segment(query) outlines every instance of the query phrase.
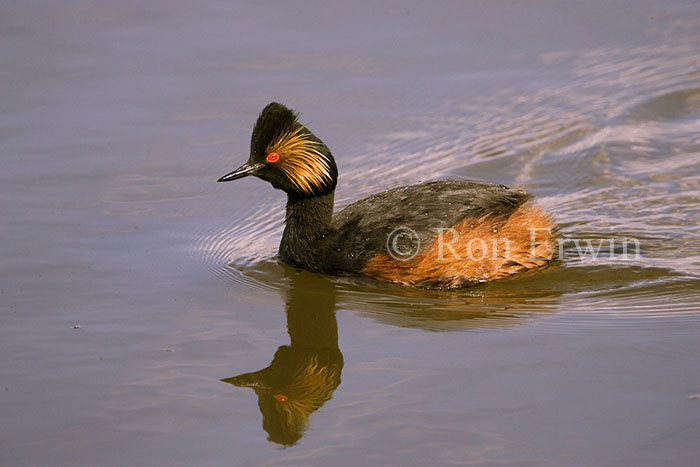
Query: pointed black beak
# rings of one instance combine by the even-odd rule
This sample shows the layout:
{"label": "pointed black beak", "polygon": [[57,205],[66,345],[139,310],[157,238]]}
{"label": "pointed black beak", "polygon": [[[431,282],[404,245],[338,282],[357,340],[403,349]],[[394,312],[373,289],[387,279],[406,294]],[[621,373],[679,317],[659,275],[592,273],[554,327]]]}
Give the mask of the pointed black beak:
{"label": "pointed black beak", "polygon": [[217,182],[222,182],[231,181],[245,177],[253,174],[263,166],[262,164],[254,164],[246,163],[234,171],[218,179]]}
{"label": "pointed black beak", "polygon": [[256,372],[247,373],[232,377],[223,379],[221,381],[240,387],[248,387],[260,390],[269,390],[272,388],[271,384],[267,382],[265,377],[269,371],[269,367]]}

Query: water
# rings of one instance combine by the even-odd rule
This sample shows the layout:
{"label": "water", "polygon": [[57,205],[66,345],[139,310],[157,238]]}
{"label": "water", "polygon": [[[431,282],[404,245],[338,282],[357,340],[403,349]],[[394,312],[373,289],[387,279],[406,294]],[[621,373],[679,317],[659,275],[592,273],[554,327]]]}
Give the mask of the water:
{"label": "water", "polygon": [[[322,2],[268,3],[17,2],[0,7],[1,258],[0,308],[0,463],[7,465],[424,465],[429,464],[696,465],[700,452],[700,129],[700,9],[696,1],[615,2],[487,2],[349,4],[329,6]],[[274,259],[283,223],[283,195],[259,180],[213,183],[247,158],[250,131],[259,110],[273,99],[302,111],[302,119],[331,147],[342,172],[336,199],[340,206],[384,188],[436,178],[469,178],[524,187],[555,215],[564,239],[561,262],[538,273],[454,292],[419,291],[348,277],[330,277],[292,270]]]}

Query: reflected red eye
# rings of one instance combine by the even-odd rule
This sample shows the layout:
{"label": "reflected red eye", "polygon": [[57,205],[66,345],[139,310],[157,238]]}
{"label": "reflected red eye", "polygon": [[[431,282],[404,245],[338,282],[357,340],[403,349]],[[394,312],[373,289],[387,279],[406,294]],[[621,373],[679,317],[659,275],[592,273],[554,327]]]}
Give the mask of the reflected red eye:
{"label": "reflected red eye", "polygon": [[268,153],[266,160],[269,162],[273,163],[278,161],[279,159],[279,155],[276,153],[270,153],[269,155]]}
{"label": "reflected red eye", "polygon": [[275,395],[273,396],[277,401],[281,402],[285,402],[289,399],[284,395],[280,394],[279,395]]}

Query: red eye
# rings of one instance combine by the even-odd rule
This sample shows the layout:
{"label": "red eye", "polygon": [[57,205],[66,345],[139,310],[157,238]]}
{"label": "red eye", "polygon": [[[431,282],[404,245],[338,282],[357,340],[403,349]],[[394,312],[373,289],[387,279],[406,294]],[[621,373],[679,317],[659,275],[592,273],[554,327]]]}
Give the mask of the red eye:
{"label": "red eye", "polygon": [[273,163],[278,161],[279,159],[279,155],[276,153],[270,153],[269,155],[268,153],[266,160],[269,162]]}
{"label": "red eye", "polygon": [[272,396],[278,401],[281,402],[285,402],[289,399],[284,395],[280,394]]}

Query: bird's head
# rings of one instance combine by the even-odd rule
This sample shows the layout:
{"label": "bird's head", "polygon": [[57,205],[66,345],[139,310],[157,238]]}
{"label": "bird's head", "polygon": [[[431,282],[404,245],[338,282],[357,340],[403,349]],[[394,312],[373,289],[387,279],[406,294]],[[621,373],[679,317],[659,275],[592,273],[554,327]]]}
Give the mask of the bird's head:
{"label": "bird's head", "polygon": [[269,182],[276,188],[296,196],[307,197],[325,194],[334,191],[337,181],[337,168],[333,157],[328,147],[305,126],[298,122],[298,114],[282,104],[273,102],[267,105],[260,114],[254,127],[251,140],[250,156],[247,162],[234,171],[220,178],[219,182],[230,181],[252,175]]}

